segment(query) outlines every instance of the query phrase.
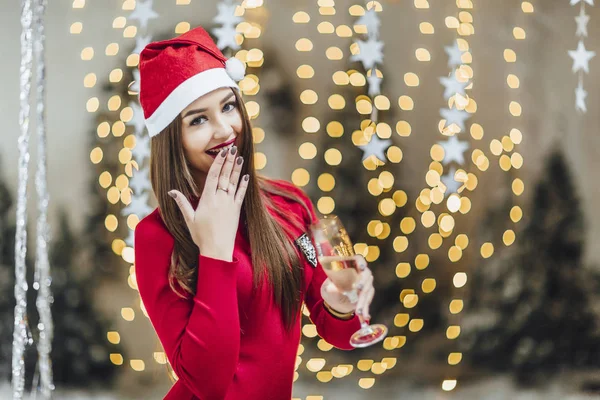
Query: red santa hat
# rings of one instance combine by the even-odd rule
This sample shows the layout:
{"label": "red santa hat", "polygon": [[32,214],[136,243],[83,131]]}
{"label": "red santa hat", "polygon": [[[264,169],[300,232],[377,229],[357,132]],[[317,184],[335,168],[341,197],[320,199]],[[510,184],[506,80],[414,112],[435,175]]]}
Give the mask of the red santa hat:
{"label": "red santa hat", "polygon": [[144,113],[145,124],[151,137],[157,135],[175,119],[180,112],[199,97],[214,90],[225,87],[238,88],[237,82],[244,78],[245,70],[244,63],[234,57],[227,59],[221,52],[207,32],[200,26],[174,38],[164,41],[149,43],[140,54],[139,70],[140,74],[140,85],[139,100]]}

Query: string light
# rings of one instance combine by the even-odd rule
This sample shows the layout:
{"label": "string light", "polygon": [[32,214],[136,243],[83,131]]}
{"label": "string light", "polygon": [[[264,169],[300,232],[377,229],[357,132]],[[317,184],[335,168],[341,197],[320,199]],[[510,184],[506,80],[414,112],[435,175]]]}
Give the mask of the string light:
{"label": "string light", "polygon": [[[317,147],[314,142],[314,134],[321,129],[321,122],[313,115],[309,115],[302,120],[302,129],[308,137],[298,148],[299,157],[306,160],[314,159],[318,153]],[[301,82],[307,85],[300,95],[300,101],[311,109],[319,103],[319,95],[311,86],[316,71],[310,64],[301,64],[297,69],[296,73]],[[316,379],[322,382],[329,382],[335,375],[330,371],[322,371],[326,364],[326,357],[309,359],[305,362],[306,370],[315,374]],[[310,172],[304,168],[297,168],[292,172],[291,179],[293,183],[300,187],[306,186],[310,180]],[[298,11],[292,17],[293,23],[301,28],[310,22],[311,16],[307,11]],[[332,174],[319,176],[319,188],[324,189],[329,193],[335,186],[335,180]],[[313,51],[313,44],[309,39],[299,38],[295,44],[295,50],[301,54]],[[317,207],[322,213],[324,209],[328,211],[335,209],[335,201],[329,196],[318,199]],[[304,345],[300,344],[298,349],[293,381],[297,381],[299,377],[299,371],[303,361]],[[316,327],[309,321],[303,324],[302,333],[305,337],[312,338],[316,336]],[[324,354],[331,350],[332,346],[321,338],[316,347]],[[329,22],[330,28],[326,30],[319,29],[320,34],[330,34],[334,32],[333,26]],[[310,316],[306,305],[302,305],[303,316]],[[328,21],[324,21],[318,26],[322,27]]]}
{"label": "string light", "polygon": [[[432,250],[439,248],[443,240],[453,233],[455,222],[452,213],[460,212],[466,214],[471,206],[469,198],[454,193],[443,203],[444,187],[440,179],[443,171],[435,144],[432,148],[432,162],[426,176],[429,187],[422,190],[414,203],[421,214],[420,221],[425,228],[437,225],[438,232],[431,235],[429,243]],[[390,138],[392,130],[386,123],[375,123],[378,110],[389,109],[389,100],[383,95],[373,99],[363,95],[355,99],[357,113],[365,115],[371,114],[371,119],[363,121],[359,129],[351,134],[354,145],[364,144],[366,138],[376,135],[382,138]],[[384,219],[393,215],[397,209],[407,205],[407,194],[401,190],[394,190],[394,177],[386,170],[369,181],[368,190],[374,197],[392,194],[391,198],[380,199],[378,209]],[[498,156],[500,167],[507,171],[521,168],[523,161],[521,155],[513,149],[522,141],[522,133],[514,127],[510,134],[490,144],[491,153]],[[341,138],[345,129],[339,121],[324,122],[310,115],[304,132],[311,140],[300,146],[298,151],[302,158],[309,160],[317,156],[313,140],[314,134],[324,129],[331,138]],[[308,359],[305,365],[322,382],[347,376],[354,370],[354,365],[337,365],[326,371],[326,358]],[[316,179],[322,194],[316,206],[323,214],[335,211],[335,201],[330,192],[335,188],[335,176],[325,172]],[[469,48],[464,37],[475,34],[471,13],[464,11],[457,17],[446,18],[446,25],[455,29],[463,38],[458,42]],[[105,121],[98,124],[97,133],[100,138],[106,138],[112,132],[116,138],[125,133],[125,123],[131,119],[131,107],[122,107],[119,120],[112,127]],[[332,110],[341,110],[348,106],[338,93],[321,100],[315,90],[307,88],[300,97],[302,103],[312,107],[325,99]],[[128,185],[112,186],[113,177],[105,170],[98,179],[101,186],[126,205],[131,201]],[[390,357],[378,362],[371,360],[361,360],[355,365],[358,370],[379,376],[395,366],[396,358]],[[336,72],[332,77],[336,85],[364,86],[367,82],[364,74],[354,70]],[[400,225],[401,234],[394,238],[394,247],[402,254],[408,246],[408,236],[416,230],[416,220],[407,216]],[[371,237],[381,240],[387,239],[394,231],[385,220],[373,220],[368,224],[367,231]],[[421,319],[411,318],[408,313],[398,313],[393,321],[396,327],[408,327],[412,333],[420,332],[425,322]],[[261,49],[239,50],[235,56],[256,69],[265,62]],[[259,37],[262,30],[259,24],[243,22],[237,28],[240,41]],[[323,20],[316,28],[321,35],[334,34],[341,38],[349,37],[345,26],[334,27],[330,21]],[[240,84],[245,95],[253,96],[260,92],[260,81],[256,75],[248,74]],[[460,260],[462,252],[468,245],[468,237],[460,233],[449,253],[449,260],[456,262]],[[132,251],[121,239],[114,239],[112,249],[128,263],[134,263]],[[475,100],[466,96],[456,95],[451,98],[452,104],[474,114],[477,106]],[[372,262],[379,258],[379,246],[356,243],[355,250]],[[118,17],[111,23],[114,29],[123,29],[123,38],[136,37],[137,26],[126,27],[126,17]],[[477,177],[473,174],[458,170],[456,177],[463,185],[461,189],[474,190],[477,185]],[[405,345],[407,336],[389,336],[382,344],[385,350],[395,351]],[[475,149],[472,159],[474,165],[483,172],[489,167],[489,159],[482,150]],[[299,186],[306,186],[310,180],[310,172],[304,168],[298,168],[292,174],[292,181]],[[471,55],[467,52],[463,57],[464,64],[457,71],[457,79],[471,79],[474,75],[469,65]],[[418,307],[419,295],[413,291],[402,296],[401,303],[405,308],[414,310]],[[297,72],[299,79],[310,84],[315,72],[311,65],[300,65]],[[343,155],[333,147],[324,153],[325,161],[333,167],[339,164]],[[335,14],[335,4],[324,0],[319,2],[319,13],[325,18]],[[414,101],[408,93],[398,97],[398,105],[402,111],[414,110]],[[402,137],[410,136],[412,129],[409,121],[401,120],[395,124],[396,133]],[[406,88],[415,88],[421,84],[416,72],[408,72],[403,76]],[[301,37],[295,44],[297,51],[309,53],[314,51],[312,41]],[[404,279],[412,272],[411,263],[403,262],[396,266],[397,278]],[[414,270],[426,270],[429,260],[428,254],[419,254],[414,261]],[[424,295],[433,292],[436,286],[435,278],[424,278],[420,284]],[[402,150],[393,145],[387,152],[388,160],[395,163],[402,161]],[[430,51],[423,47],[415,50],[415,58],[419,63],[431,61]],[[449,310],[452,315],[459,315],[463,308],[463,299],[455,298],[450,303]],[[325,55],[333,62],[339,61],[344,54],[338,47],[330,47]],[[366,169],[374,171],[385,163],[371,156],[363,164]],[[311,18],[307,12],[297,12],[292,21],[299,25],[310,23]],[[254,100],[247,103],[251,120],[260,116],[260,105]],[[419,25],[420,33],[426,37],[435,33],[434,27],[428,21]],[[483,127],[472,123],[470,130],[473,140],[483,139]],[[507,76],[507,84],[513,91],[521,86],[517,75],[513,73]],[[466,273],[456,273],[453,282],[456,288],[463,287],[467,282]],[[523,110],[517,100],[509,102],[509,110],[516,119]],[[517,60],[515,50],[506,49],[503,56],[509,67]],[[84,79],[84,88],[94,88],[98,77],[90,72]],[[517,205],[511,209],[510,218],[515,224],[522,219],[522,211]],[[265,168],[268,157],[257,151],[255,157],[257,169]],[[87,100],[86,109],[93,113],[99,109],[99,99],[94,97]],[[360,378],[358,385],[365,390],[374,386],[376,378]],[[118,225],[118,218],[108,215],[105,224],[108,231],[114,231]],[[125,177],[131,177],[136,164],[130,158],[124,163]],[[490,257],[494,251],[493,244],[487,243],[479,250],[483,258]],[[430,209],[433,204],[446,204],[449,212],[436,215]],[[102,149],[96,147],[90,155],[91,161],[98,164],[102,161]],[[448,365],[458,365],[462,359],[462,353],[451,353],[448,357]],[[132,359],[129,364],[134,371],[145,370],[145,361]],[[131,308],[122,308],[123,319],[130,321],[135,320],[135,311]],[[313,324],[305,324],[301,330],[306,337],[316,337]],[[105,56],[117,55],[120,44],[112,43],[106,47]],[[525,190],[522,181],[515,179],[513,183],[513,193],[518,196]],[[515,241],[514,230],[507,230],[502,238],[506,246]],[[453,324],[447,331],[448,338],[458,338],[461,327]],[[264,141],[264,129],[254,127],[255,144]],[[83,49],[81,56],[83,61],[93,60],[94,48]],[[442,390],[454,390],[457,379],[446,379],[442,385]],[[321,338],[316,346],[324,354],[333,347]],[[298,379],[298,367],[302,364],[303,345],[299,347],[294,380]],[[416,10],[429,10],[430,6],[426,0],[415,0]],[[109,109],[115,111],[121,108],[121,100],[111,99],[107,104]],[[136,67],[140,57],[133,54],[126,58],[128,67]],[[365,12],[362,6],[356,5],[349,8],[350,15],[357,16]],[[110,82],[118,82],[122,77],[122,71],[113,70],[109,78]],[[114,365],[122,365],[124,361],[121,354],[111,354],[110,358]],[[457,0],[458,7],[465,10],[473,7],[472,1]],[[135,290],[135,272],[132,264],[127,282]],[[513,31],[516,41],[526,38],[525,30],[520,28]],[[165,364],[164,352],[151,355],[157,364]],[[72,23],[71,34],[80,34],[83,28],[82,23]],[[379,13],[383,10],[379,2],[369,1],[366,9],[374,7]],[[133,10],[136,1],[128,0],[123,3],[123,10]],[[247,2],[247,8],[262,7],[262,2]],[[113,343],[119,332],[111,331],[106,336]],[[452,127],[444,127],[442,134],[456,134]],[[189,23],[179,23],[179,30],[189,30]],[[374,73],[383,78],[381,71],[374,68],[366,73]],[[177,5],[188,5],[190,0],[177,0]],[[135,223],[128,222],[129,229],[134,229]],[[75,1],[78,5],[85,6],[85,1]],[[309,314],[304,306],[303,313]]]}

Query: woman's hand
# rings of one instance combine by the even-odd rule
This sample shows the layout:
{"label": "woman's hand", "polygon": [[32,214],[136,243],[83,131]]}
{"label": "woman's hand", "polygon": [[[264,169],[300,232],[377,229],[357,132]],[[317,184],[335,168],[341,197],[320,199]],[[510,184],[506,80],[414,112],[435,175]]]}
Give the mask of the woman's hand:
{"label": "woman's hand", "polygon": [[230,151],[224,150],[216,157],[207,175],[205,185],[196,210],[194,210],[188,200],[178,190],[172,190],[168,193],[174,198],[182,213],[194,243],[198,246],[201,255],[227,261],[232,260],[234,246],[241,210],[249,179],[248,174],[240,180],[243,159],[235,156],[237,149],[234,145]]}
{"label": "woman's hand", "polygon": [[339,291],[337,287],[327,278],[323,283],[321,289],[321,293],[322,297],[327,304],[336,311],[343,313],[349,313],[354,311],[365,320],[370,320],[369,307],[373,299],[375,292],[373,285],[373,276],[371,271],[368,267],[367,262],[362,255],[356,255],[360,271],[358,280],[356,284],[356,288],[358,293],[358,302],[353,304],[346,295]]}

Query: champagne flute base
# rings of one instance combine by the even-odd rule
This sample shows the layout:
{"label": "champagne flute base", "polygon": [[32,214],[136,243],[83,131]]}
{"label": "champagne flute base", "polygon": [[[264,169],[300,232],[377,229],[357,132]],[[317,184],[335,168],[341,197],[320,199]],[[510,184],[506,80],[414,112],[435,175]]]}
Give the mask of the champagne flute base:
{"label": "champagne flute base", "polygon": [[386,337],[388,332],[388,328],[384,325],[380,324],[373,325],[369,325],[362,328],[360,330],[353,334],[350,340],[350,344],[356,348],[362,348],[367,347],[380,342]]}

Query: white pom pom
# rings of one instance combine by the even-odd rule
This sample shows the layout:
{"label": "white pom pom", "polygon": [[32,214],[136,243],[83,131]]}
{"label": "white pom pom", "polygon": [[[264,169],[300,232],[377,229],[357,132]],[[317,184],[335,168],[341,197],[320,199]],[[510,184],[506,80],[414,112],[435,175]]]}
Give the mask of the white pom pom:
{"label": "white pom pom", "polygon": [[225,64],[226,71],[231,78],[236,82],[241,81],[245,76],[245,64],[241,61],[235,57],[232,57],[227,60]]}

